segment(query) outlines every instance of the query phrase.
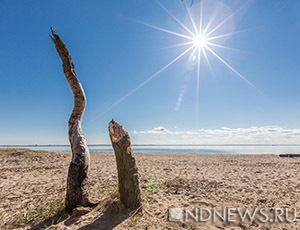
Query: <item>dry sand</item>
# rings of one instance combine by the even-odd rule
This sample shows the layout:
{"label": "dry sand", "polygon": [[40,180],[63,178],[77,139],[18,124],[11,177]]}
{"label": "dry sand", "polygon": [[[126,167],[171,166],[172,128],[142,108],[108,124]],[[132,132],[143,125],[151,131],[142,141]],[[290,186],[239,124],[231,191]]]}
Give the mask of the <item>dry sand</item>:
{"label": "dry sand", "polygon": [[48,229],[210,229],[300,229],[300,224],[298,216],[295,223],[271,224],[273,223],[264,224],[257,221],[230,224],[221,222],[211,223],[213,222],[198,223],[191,221],[187,223],[180,223],[168,222],[167,207],[186,207],[191,209],[195,207],[234,207],[238,208],[249,207],[266,207],[271,208],[282,207],[296,208],[300,216],[300,158],[280,158],[275,155],[242,155],[220,154],[151,154],[143,153],[135,154],[140,174],[140,183],[142,188],[143,210],[140,214],[131,213],[118,201],[117,192],[117,176],[114,153],[91,152],[90,189],[91,196],[99,198],[102,202],[93,211],[77,219],[69,217],[65,214],[56,211],[62,207],[65,193],[67,169],[71,158],[71,152],[54,152],[23,150],[0,150],[0,229],[42,229],[52,224]]}

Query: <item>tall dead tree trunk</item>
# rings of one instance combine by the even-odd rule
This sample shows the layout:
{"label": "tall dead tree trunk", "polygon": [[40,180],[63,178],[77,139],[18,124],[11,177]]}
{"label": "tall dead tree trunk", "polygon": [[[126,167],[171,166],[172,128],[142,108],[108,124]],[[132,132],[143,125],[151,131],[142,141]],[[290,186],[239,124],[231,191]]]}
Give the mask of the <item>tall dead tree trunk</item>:
{"label": "tall dead tree trunk", "polygon": [[138,176],[138,171],[133,153],[131,146],[130,138],[125,128],[120,125],[113,120],[109,123],[109,133],[113,148],[114,148],[116,158],[118,175],[118,181],[119,187],[120,199],[124,205],[132,210],[137,209],[141,207],[141,200],[139,183]]}
{"label": "tall dead tree trunk", "polygon": [[65,45],[55,31],[51,28],[52,33],[51,37],[55,45],[57,51],[63,63],[63,70],[74,96],[74,107],[68,123],[69,129],[69,139],[72,151],[72,160],[69,166],[67,181],[67,189],[65,205],[68,212],[70,212],[78,205],[89,206],[88,189],[88,173],[90,161],[90,155],[83,132],[81,128],[81,123],[86,104],[86,99],[84,91],[76,75],[73,61],[69,52]]}

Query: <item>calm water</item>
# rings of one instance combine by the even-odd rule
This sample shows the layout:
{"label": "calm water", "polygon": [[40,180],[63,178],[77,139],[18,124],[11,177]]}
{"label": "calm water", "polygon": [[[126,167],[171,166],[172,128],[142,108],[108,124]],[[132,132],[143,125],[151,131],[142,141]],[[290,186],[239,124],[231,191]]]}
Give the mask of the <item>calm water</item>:
{"label": "calm water", "polygon": [[[132,147],[134,152],[160,153],[222,153],[245,154],[296,154],[300,154],[300,145],[133,145]],[[11,148],[28,148],[34,150],[64,151],[70,151],[70,146],[9,146]],[[89,147],[90,151],[112,152],[113,150],[110,145],[91,145]],[[7,148],[8,146],[0,146],[0,148]]]}

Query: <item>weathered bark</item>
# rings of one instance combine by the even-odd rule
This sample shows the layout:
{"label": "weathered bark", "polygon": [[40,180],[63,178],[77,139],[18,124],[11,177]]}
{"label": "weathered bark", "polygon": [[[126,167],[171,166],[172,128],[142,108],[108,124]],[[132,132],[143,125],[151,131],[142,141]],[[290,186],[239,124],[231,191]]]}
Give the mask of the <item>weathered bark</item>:
{"label": "weathered bark", "polygon": [[132,151],[131,146],[130,138],[125,128],[120,125],[113,120],[109,123],[109,133],[113,148],[115,153],[117,165],[119,190],[120,195],[120,199],[124,205],[132,210],[137,209],[141,207],[141,200],[139,183],[138,176],[138,172],[134,156]]}
{"label": "weathered bark", "polygon": [[80,82],[77,77],[75,72],[75,68],[70,54],[68,50],[65,45],[57,34],[55,32],[51,27],[53,37],[51,37],[55,45],[57,51],[63,63],[63,69],[64,73],[73,93],[74,97],[74,107],[68,123],[69,129],[69,140],[71,145],[72,153],[72,160],[70,164],[68,173],[67,182],[67,189],[65,205],[68,212],[70,212],[78,205],[83,203],[87,203],[88,197],[88,174],[90,159],[90,155],[89,150],[87,146],[85,138],[81,128],[81,123],[85,108],[86,104],[86,97]]}

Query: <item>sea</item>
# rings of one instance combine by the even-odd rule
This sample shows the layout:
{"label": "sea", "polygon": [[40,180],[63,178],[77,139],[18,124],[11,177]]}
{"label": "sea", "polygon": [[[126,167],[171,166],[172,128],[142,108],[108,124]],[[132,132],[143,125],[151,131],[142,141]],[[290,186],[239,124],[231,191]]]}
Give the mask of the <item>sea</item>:
{"label": "sea", "polygon": [[[236,145],[231,145],[132,145],[133,151],[139,153],[180,153],[184,154],[188,153],[207,154],[300,154],[300,145],[281,145],[269,144],[265,145],[243,144]],[[71,151],[70,145],[0,145],[0,148],[25,148],[33,150],[61,151]],[[111,145],[105,144],[99,145],[89,145],[90,151],[99,152],[113,152]]]}

